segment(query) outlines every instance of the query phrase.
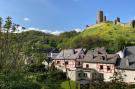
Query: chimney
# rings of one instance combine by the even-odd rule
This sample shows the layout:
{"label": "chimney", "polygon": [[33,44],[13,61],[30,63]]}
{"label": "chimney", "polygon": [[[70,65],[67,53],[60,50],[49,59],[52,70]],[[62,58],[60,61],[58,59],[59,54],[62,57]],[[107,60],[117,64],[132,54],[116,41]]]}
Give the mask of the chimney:
{"label": "chimney", "polygon": [[73,48],[73,53],[76,54],[75,48],[74,50]]}
{"label": "chimney", "polygon": [[129,61],[126,57],[125,61],[126,59],[126,66],[129,66]]}

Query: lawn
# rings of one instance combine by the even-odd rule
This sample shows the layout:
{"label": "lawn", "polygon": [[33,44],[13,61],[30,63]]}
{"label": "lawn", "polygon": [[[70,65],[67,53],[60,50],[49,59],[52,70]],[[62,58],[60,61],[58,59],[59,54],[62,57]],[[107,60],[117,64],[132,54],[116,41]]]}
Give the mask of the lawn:
{"label": "lawn", "polygon": [[[69,85],[69,81],[65,81],[61,83],[61,87],[64,89],[70,89]],[[74,81],[70,81],[71,87],[71,89],[76,89],[76,82]],[[78,89],[80,89],[79,86],[78,84]]]}

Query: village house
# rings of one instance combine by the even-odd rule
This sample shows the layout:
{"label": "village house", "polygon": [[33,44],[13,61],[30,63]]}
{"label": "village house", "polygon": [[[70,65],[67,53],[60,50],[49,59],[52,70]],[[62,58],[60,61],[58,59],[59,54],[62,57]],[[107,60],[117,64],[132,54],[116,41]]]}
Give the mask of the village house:
{"label": "village house", "polygon": [[117,54],[122,55],[120,60],[118,60],[117,67],[117,72],[121,74],[122,77],[124,82],[131,84],[135,84],[135,46],[131,46],[129,47],[123,48],[125,49]]}
{"label": "village house", "polygon": [[105,48],[103,47],[101,48],[97,48],[94,50],[89,50],[86,54],[83,61],[83,68],[88,69],[93,69],[97,71],[98,72],[103,74],[104,81],[108,82],[111,81],[111,77],[113,77],[113,76],[116,71],[116,66],[115,68],[118,57],[119,58],[118,54],[109,54],[107,53]]}
{"label": "village house", "polygon": [[131,84],[135,84],[135,46],[130,46],[132,47],[128,47],[124,48],[124,50],[119,52],[115,54],[109,54],[107,53],[105,48],[104,47],[100,48],[95,48],[97,49],[89,50],[86,54],[86,49],[81,48],[79,49],[67,49],[63,50],[57,55],[53,61],[56,68],[63,71],[65,73],[67,68],[67,78],[68,76],[71,80],[78,81],[76,82],[83,85],[87,84],[92,81],[97,80],[103,80],[106,82],[108,82],[112,80],[111,76],[112,77],[114,77],[114,73],[120,74],[123,79],[124,82]]}
{"label": "village house", "polygon": [[91,82],[99,80],[102,81],[103,79],[103,75],[104,74],[100,73],[94,69],[80,68],[79,67],[76,71],[76,79],[77,83],[82,84],[80,85],[85,85],[90,83]]}
{"label": "village house", "polygon": [[59,53],[59,50],[55,48],[47,48],[49,49],[44,49],[42,50],[45,56],[45,60],[41,63],[45,65],[45,68],[51,67],[51,66],[53,62],[53,61]]}
{"label": "village house", "polygon": [[56,68],[61,70],[65,72],[67,70],[65,69],[71,70],[75,70],[77,68],[81,67],[82,62],[81,64],[80,60],[84,60],[83,59],[85,55],[86,49],[80,48],[76,49],[66,49],[61,51],[56,57],[54,61],[55,66]]}

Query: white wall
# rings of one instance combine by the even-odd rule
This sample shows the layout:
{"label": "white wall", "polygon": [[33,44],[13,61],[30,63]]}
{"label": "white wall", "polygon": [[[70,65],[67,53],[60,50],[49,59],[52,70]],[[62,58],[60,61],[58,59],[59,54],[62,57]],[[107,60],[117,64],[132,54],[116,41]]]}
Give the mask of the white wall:
{"label": "white wall", "polygon": [[119,58],[124,58],[124,53],[121,51],[120,51],[115,54],[117,54],[121,57]]}
{"label": "white wall", "polygon": [[67,73],[68,76],[71,80],[76,81],[76,71],[74,70],[68,70]]}
{"label": "white wall", "polygon": [[124,78],[124,82],[132,84],[132,83],[135,84],[135,71],[129,70],[122,70],[118,69],[118,73],[119,71],[121,73],[123,78]]}
{"label": "white wall", "polygon": [[89,68],[96,69],[97,69],[97,67],[95,63],[89,63],[83,63],[83,68],[87,68],[86,67],[87,64],[89,65]]}
{"label": "white wall", "polygon": [[[112,64],[103,64],[95,63],[83,63],[83,68],[87,68],[86,67],[87,64],[89,65],[89,68],[94,69],[98,72],[103,74],[104,78],[104,81],[109,82],[107,81],[111,81],[111,78],[109,77],[113,77],[113,76],[115,69],[114,65]],[[99,66],[102,65],[104,66],[103,69],[104,67],[103,71],[100,71]],[[110,66],[111,70],[112,71],[107,71],[107,66]]]}

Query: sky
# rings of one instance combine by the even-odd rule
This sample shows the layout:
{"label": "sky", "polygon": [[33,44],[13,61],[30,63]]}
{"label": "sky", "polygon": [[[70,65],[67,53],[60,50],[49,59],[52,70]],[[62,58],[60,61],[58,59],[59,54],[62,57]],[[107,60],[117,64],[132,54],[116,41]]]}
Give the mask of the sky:
{"label": "sky", "polygon": [[113,20],[117,17],[120,17],[122,22],[128,22],[134,19],[135,19],[135,0],[0,0],[0,18],[1,16],[4,20],[7,16],[11,16],[13,20],[13,22],[21,25],[29,29],[34,29],[44,31],[46,32],[47,31],[51,33],[57,33],[61,32],[74,30],[79,31],[85,28],[87,24],[88,25],[92,25],[95,24],[96,20],[96,15],[97,11],[102,10],[104,11],[104,13],[107,17],[107,19],[112,20]]}

